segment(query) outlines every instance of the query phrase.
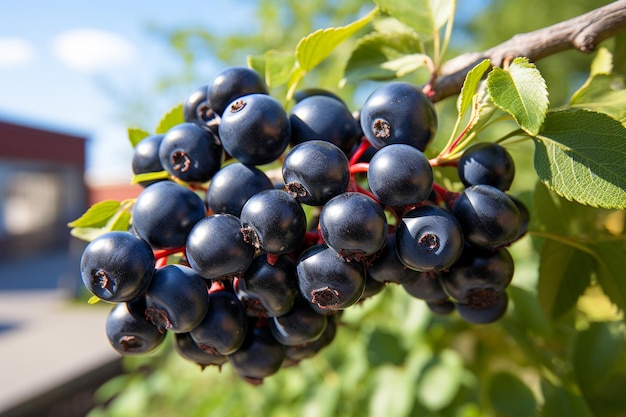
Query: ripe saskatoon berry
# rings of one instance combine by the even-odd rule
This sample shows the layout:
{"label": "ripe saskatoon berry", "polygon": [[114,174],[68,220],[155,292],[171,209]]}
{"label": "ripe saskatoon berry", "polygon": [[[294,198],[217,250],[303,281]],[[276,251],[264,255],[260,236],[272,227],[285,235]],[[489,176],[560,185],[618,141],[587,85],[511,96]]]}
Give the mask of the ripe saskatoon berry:
{"label": "ripe saskatoon berry", "polygon": [[331,311],[344,309],[355,304],[361,297],[365,288],[365,269],[362,263],[357,261],[347,261],[338,256],[336,252],[324,244],[319,244],[307,248],[300,256],[296,264],[296,269],[300,290],[303,297],[322,310]]}
{"label": "ripe saskatoon berry", "polygon": [[307,98],[313,96],[325,96],[333,98],[343,103],[343,100],[336,94],[330,90],[325,89],[321,88],[307,88],[307,89],[296,91],[293,96],[294,102],[298,103]]}
{"label": "ripe saskatoon berry", "polygon": [[495,249],[511,243],[518,237],[521,225],[520,212],[511,198],[498,188],[488,185],[479,184],[468,187],[461,193],[454,203],[453,212],[461,225],[466,241],[472,245],[487,249]]}
{"label": "ripe saskatoon berry", "polygon": [[304,359],[307,359],[312,357],[333,341],[336,335],[337,327],[337,323],[336,316],[332,315],[327,316],[327,325],[321,336],[315,340],[298,345],[287,347],[286,354],[287,359],[296,363]]}
{"label": "ripe saskatoon berry", "polygon": [[275,339],[280,343],[287,346],[294,346],[313,341],[317,339],[323,334],[328,322],[327,316],[318,313],[313,309],[308,301],[300,296],[296,298],[294,305],[290,311],[285,314],[278,317],[273,317],[269,322],[270,329]]}
{"label": "ripe saskatoon berry", "polygon": [[439,280],[440,272],[419,272],[413,279],[404,281],[401,284],[404,290],[413,297],[433,303],[439,303],[448,300],[448,295],[444,290]]}
{"label": "ripe saskatoon berry", "polygon": [[133,226],[137,234],[155,248],[175,248],[183,246],[192,227],[200,220],[206,216],[206,210],[202,198],[189,189],[170,181],[163,181],[148,186],[138,195],[132,211]]}
{"label": "ripe saskatoon berry", "polygon": [[218,366],[221,370],[221,366],[228,361],[227,357],[223,355],[209,353],[203,350],[197,345],[188,332],[186,333],[178,333],[174,334],[175,341],[174,346],[177,353],[183,358],[199,365],[203,369],[208,366]]}
{"label": "ripe saskatoon berry", "polygon": [[464,239],[461,227],[455,217],[448,210],[435,206],[426,205],[417,207],[404,215],[396,228],[396,252],[401,262],[409,268],[419,271],[440,271],[449,267],[457,260],[463,251]]}
{"label": "ripe saskatoon berry", "polygon": [[[159,148],[164,134],[154,134],[146,137],[137,143],[133,150],[132,163],[131,161],[133,174],[138,175],[148,173],[159,172],[164,170],[159,157]],[[138,183],[144,187],[158,181],[163,179],[158,180],[142,181]]]}
{"label": "ripe saskatoon berry", "polygon": [[497,301],[499,293],[503,292],[511,281],[514,273],[514,264],[513,259],[507,249],[503,248],[493,251],[466,249],[460,259],[447,271],[443,272],[440,276],[441,285],[447,294],[456,302],[466,304],[476,308],[488,307]]}
{"label": "ripe saskatoon berry", "polygon": [[169,129],[162,139],[159,150],[159,155],[162,166],[173,176],[183,181],[202,183],[209,181],[221,166],[223,151],[220,145],[209,132],[197,124],[186,122],[177,125]]}
{"label": "ripe saskatoon berry", "polygon": [[215,214],[202,219],[195,224],[187,237],[185,253],[190,266],[205,279],[218,280],[231,278],[243,274],[253,260],[255,252],[254,247],[246,243],[242,232],[239,218],[229,214]]}
{"label": "ripe saskatoon berry", "polygon": [[431,312],[440,315],[445,315],[450,314],[456,310],[456,304],[451,301],[447,299],[438,302],[434,302],[426,301],[427,306]]}
{"label": "ripe saskatoon berry", "polygon": [[356,192],[346,192],[332,198],[322,208],[319,220],[320,231],[325,243],[342,257],[348,260],[354,259],[360,261],[374,254],[383,247],[387,234],[387,222],[385,214],[381,205],[371,198],[364,194]]}
{"label": "ripe saskatoon berry", "polygon": [[255,167],[236,162],[227,165],[221,168],[213,177],[206,195],[206,200],[208,208],[214,213],[218,213],[231,214],[239,218],[243,206],[248,199],[257,192],[274,188],[271,181],[264,172]]}
{"label": "ripe saskatoon berry", "polygon": [[437,129],[437,115],[433,104],[427,96],[418,88],[406,82],[388,82],[374,90],[366,100],[362,107],[360,114],[360,121],[363,132],[367,139],[376,149],[394,143],[402,143],[410,145],[422,151],[426,149],[434,137]]}
{"label": "ripe saskatoon berry", "polygon": [[107,337],[113,348],[119,353],[123,355],[128,355],[143,354],[151,352],[161,345],[165,337],[165,333],[161,333],[151,322],[146,319],[144,314],[145,308],[145,300],[143,298],[127,302],[122,302],[115,304],[107,316],[105,328]]}
{"label": "ripe saskatoon berry", "polygon": [[346,191],[350,178],[349,161],[345,154],[336,146],[329,142],[318,140],[311,140],[295,146],[287,153],[282,165],[282,173],[287,191],[299,201],[307,205],[322,206],[330,199]]}
{"label": "ripe saskatoon berry", "polygon": [[252,94],[270,94],[263,78],[257,72],[250,68],[241,66],[232,66],[224,69],[217,73],[210,82],[208,88],[208,100],[216,114],[221,116],[230,103],[236,99],[245,95]]}
{"label": "ripe saskatoon berry", "polygon": [[369,186],[373,194],[385,205],[396,206],[415,204],[426,200],[432,191],[433,179],[433,171],[428,159],[421,150],[406,144],[392,144],[379,149],[370,160],[367,176]]}
{"label": "ripe saskatoon berry", "polygon": [[289,117],[292,129],[291,134],[291,144],[295,145],[312,140],[322,140],[332,143],[342,150],[347,156],[360,137],[357,123],[348,108],[343,101],[326,95],[311,95],[297,102],[290,112]]}
{"label": "ripe saskatoon berry", "polygon": [[466,187],[478,184],[483,184],[490,185],[505,191],[509,189],[514,178],[515,172],[515,166],[514,161],[508,151],[502,146],[496,143],[488,142],[473,145],[464,152],[459,160],[458,169],[459,178]]}
{"label": "ripe saskatoon berry", "polygon": [[269,95],[261,94],[250,94],[236,99],[228,105],[222,116],[219,128],[219,134],[224,150],[230,155],[246,165],[262,165],[275,161],[285,150],[288,146],[291,134],[291,127],[288,116],[280,102]]}
{"label": "ripe saskatoon berry", "polygon": [[286,192],[278,189],[259,191],[249,199],[242,208],[240,220],[244,237],[248,243],[267,253],[282,254],[290,252],[296,248],[302,241],[306,232],[306,216],[300,204]]}
{"label": "ripe saskatoon berry", "polygon": [[240,349],[232,354],[227,356],[229,362],[237,374],[246,381],[254,385],[258,385],[262,383],[263,379],[274,374],[280,370],[286,357],[286,347],[276,341],[272,334],[268,326],[251,326],[251,329],[248,333],[246,340]]}
{"label": "ripe saskatoon berry", "polygon": [[263,253],[255,258],[243,277],[235,281],[235,291],[237,295],[245,304],[249,313],[262,317],[274,317],[284,315],[292,308],[299,293],[296,274],[295,263],[288,255],[278,255],[272,263],[268,263],[268,255]]}
{"label": "ripe saskatoon berry", "polygon": [[155,257],[151,248],[145,241],[129,232],[117,231],[112,231],[99,236],[90,242],[83,251],[80,263],[81,278],[86,288],[100,299],[111,302],[117,302],[128,301],[138,296],[149,284],[154,274],[155,268]]}
{"label": "ripe saskatoon berry", "polygon": [[227,290],[211,291],[208,296],[209,300],[209,304],[207,312],[203,320],[194,328],[189,332],[192,338],[201,349],[214,355],[227,355],[233,353],[240,348],[244,341],[246,336],[248,321],[245,307],[235,294]]}
{"label": "ripe saskatoon berry", "polygon": [[171,264],[158,269],[145,295],[146,301],[146,316],[162,332],[169,330],[175,333],[189,332],[203,320],[208,308],[208,289],[205,280],[189,267],[177,264]]}

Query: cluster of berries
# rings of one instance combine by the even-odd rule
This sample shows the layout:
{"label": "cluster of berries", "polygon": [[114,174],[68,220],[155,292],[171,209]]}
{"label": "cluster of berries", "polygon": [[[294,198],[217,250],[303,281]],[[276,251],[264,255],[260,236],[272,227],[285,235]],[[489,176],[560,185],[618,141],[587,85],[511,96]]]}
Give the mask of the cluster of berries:
{"label": "cluster of berries", "polygon": [[434,105],[419,88],[404,82],[388,82],[374,91],[355,115],[338,96],[324,90],[306,90],[295,95],[295,105],[288,111],[270,94],[261,76],[247,67],[228,67],[184,100],[184,121],[162,134],[150,135],[135,145],[132,168],[136,175],[167,171],[167,178],[142,181],[143,189],[132,206],[131,230],[107,232],[88,243],[80,262],[83,284],[97,297],[114,304],[105,327],[112,346],[123,355],[149,353],[162,343],[167,332],[174,333],[176,350],[184,357],[203,366],[229,363],[246,382],[259,383],[282,367],[315,355],[334,339],[341,311],[383,290],[387,283],[401,284],[410,295],[424,300],[436,314],[456,311],[468,322],[487,323],[500,319],[507,307],[506,287],[513,277],[513,261],[506,247],[524,235],[529,213],[520,201],[506,193],[514,177],[514,164],[508,152],[498,144],[481,144],[468,148],[458,163],[459,177],[466,187],[462,193],[451,193],[434,182],[432,165],[424,153],[438,128]]}

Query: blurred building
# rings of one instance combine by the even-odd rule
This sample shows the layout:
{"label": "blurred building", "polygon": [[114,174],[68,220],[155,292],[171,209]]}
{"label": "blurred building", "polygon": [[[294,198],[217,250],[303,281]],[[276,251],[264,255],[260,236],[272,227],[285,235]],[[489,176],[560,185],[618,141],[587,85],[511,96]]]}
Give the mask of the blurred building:
{"label": "blurred building", "polygon": [[0,121],[0,258],[18,255],[34,255],[39,252],[61,247],[67,247],[70,237],[67,223],[73,220],[85,211],[89,202],[88,191],[84,181],[86,138],[78,136]]}

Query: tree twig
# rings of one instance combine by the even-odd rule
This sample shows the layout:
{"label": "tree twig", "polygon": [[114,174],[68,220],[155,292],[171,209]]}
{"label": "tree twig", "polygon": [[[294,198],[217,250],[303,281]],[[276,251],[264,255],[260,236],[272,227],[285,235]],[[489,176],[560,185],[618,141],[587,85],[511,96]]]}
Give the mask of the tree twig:
{"label": "tree twig", "polygon": [[575,49],[587,53],[594,51],[597,45],[604,40],[614,36],[626,28],[626,0],[619,0],[576,17],[535,31],[516,35],[502,43],[482,52],[471,52],[460,55],[446,62],[443,66],[439,75],[432,86],[434,90],[430,98],[435,102],[458,93],[462,86],[467,72],[483,59],[490,59],[492,65],[500,67],[517,57],[526,57],[533,62],[545,57],[570,49]]}

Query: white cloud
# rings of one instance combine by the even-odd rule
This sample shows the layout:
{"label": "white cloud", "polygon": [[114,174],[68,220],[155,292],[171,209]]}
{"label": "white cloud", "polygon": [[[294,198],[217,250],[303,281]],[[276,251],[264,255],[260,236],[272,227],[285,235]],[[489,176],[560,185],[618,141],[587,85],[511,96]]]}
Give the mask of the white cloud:
{"label": "white cloud", "polygon": [[135,54],[135,50],[132,44],[122,36],[112,32],[94,29],[74,29],[65,32],[53,39],[52,44],[53,51],[57,58],[72,69],[83,72],[96,72],[130,64]]}
{"label": "white cloud", "polygon": [[33,61],[36,56],[36,49],[30,42],[22,38],[14,37],[4,37],[0,39],[0,68],[14,68],[26,65]]}

